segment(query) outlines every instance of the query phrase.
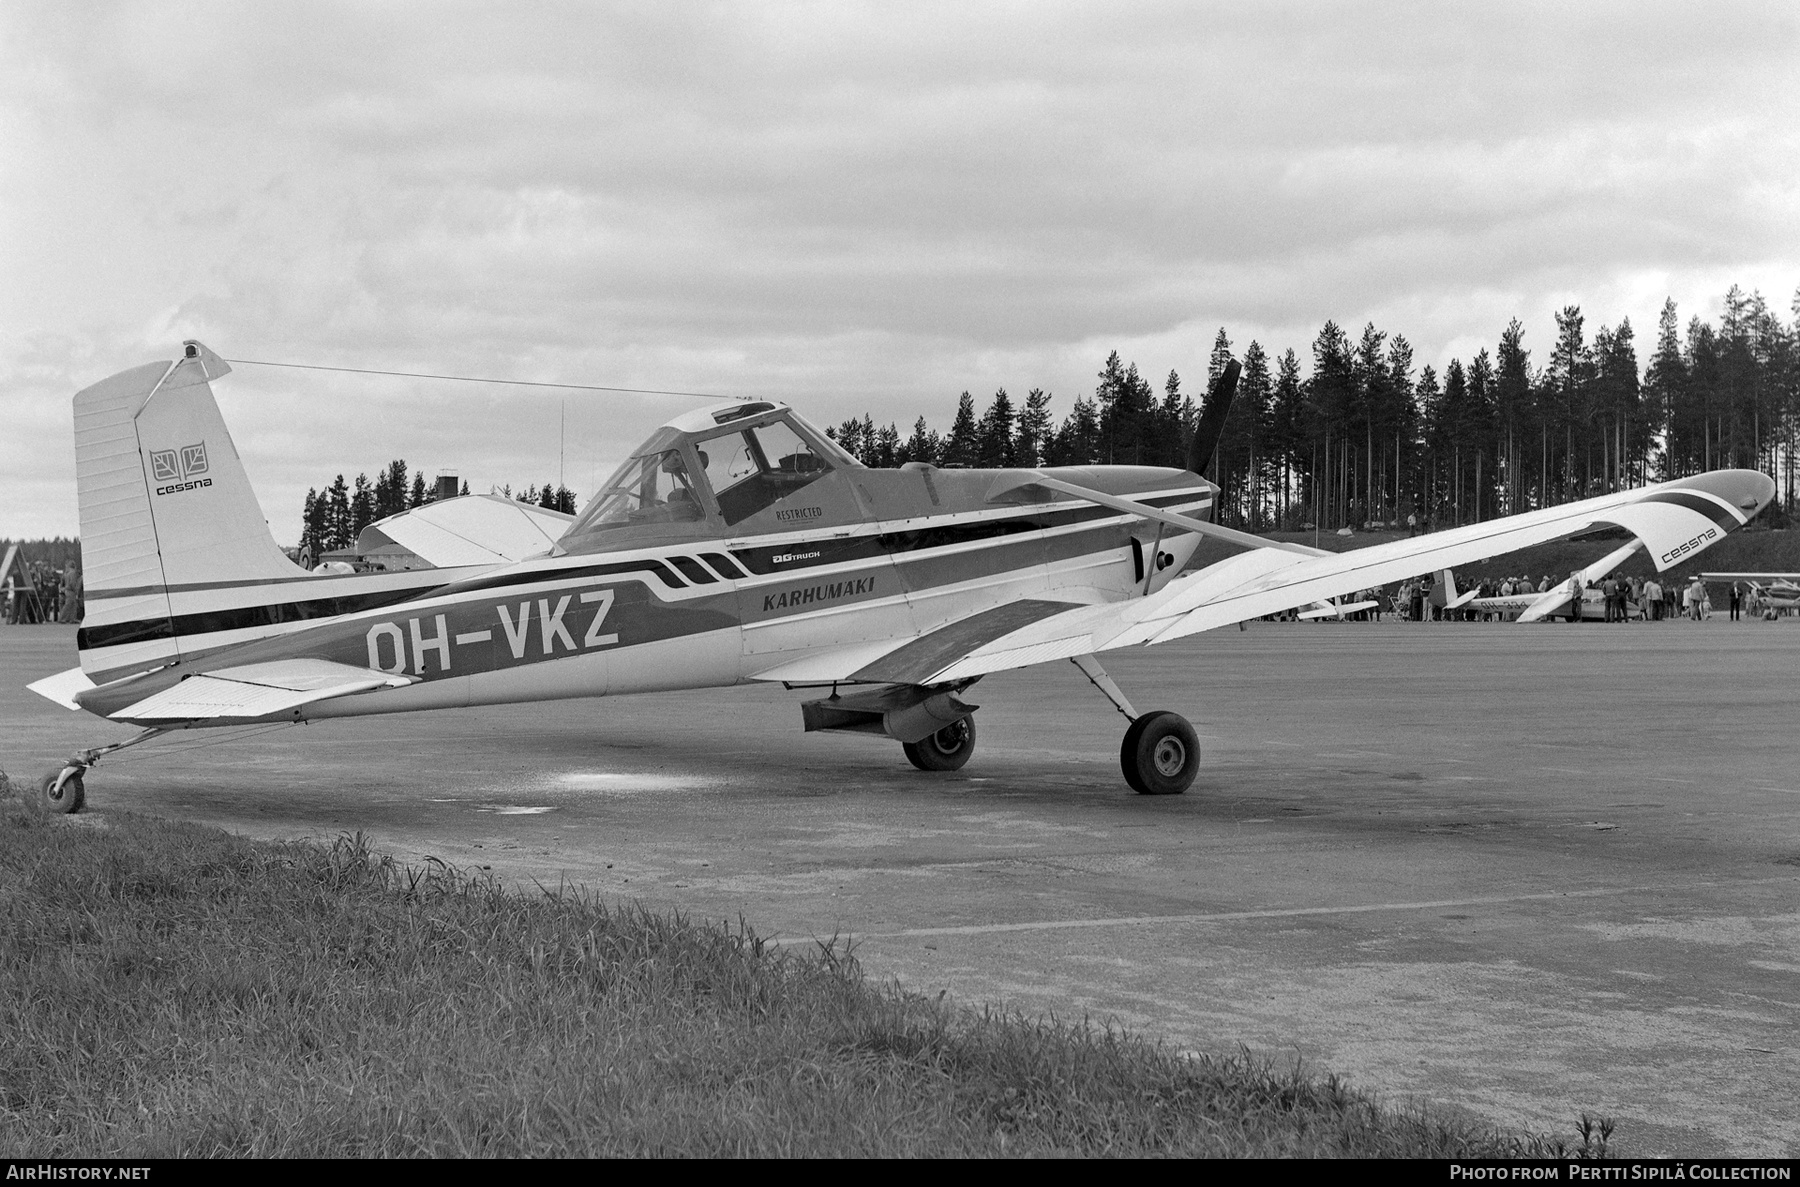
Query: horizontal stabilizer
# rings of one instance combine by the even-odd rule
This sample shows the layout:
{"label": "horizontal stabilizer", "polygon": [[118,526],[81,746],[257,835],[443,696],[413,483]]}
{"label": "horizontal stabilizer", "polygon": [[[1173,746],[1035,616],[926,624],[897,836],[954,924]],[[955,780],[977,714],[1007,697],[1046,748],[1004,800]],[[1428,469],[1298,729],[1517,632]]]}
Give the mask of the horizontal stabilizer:
{"label": "horizontal stabilizer", "polygon": [[81,668],[77,667],[28,684],[27,689],[71,710],[80,710],[81,706],[75,699],[76,695],[95,687],[94,683]]}
{"label": "horizontal stabilizer", "polygon": [[1456,585],[1453,570],[1445,567],[1441,572],[1441,586],[1444,592],[1444,610],[1454,610],[1460,608],[1479,596],[1480,588],[1479,584],[1470,590],[1459,592]]}
{"label": "horizontal stabilizer", "polygon": [[1331,617],[1342,618],[1347,615],[1376,607],[1379,603],[1371,599],[1341,605],[1327,602],[1307,611],[1299,613],[1297,617],[1302,620],[1313,620]]}
{"label": "horizontal stabilizer", "polygon": [[414,682],[412,678],[318,659],[290,659],[223,669],[190,677],[110,715],[113,719],[143,723],[204,722],[210,724],[263,719],[319,701],[386,687],[398,687]]}

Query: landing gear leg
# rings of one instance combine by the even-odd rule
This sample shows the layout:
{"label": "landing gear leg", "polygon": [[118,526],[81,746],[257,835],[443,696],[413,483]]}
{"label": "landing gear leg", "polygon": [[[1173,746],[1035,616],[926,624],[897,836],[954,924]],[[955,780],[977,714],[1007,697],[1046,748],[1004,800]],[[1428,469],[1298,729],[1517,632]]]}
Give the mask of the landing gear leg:
{"label": "landing gear leg", "polygon": [[1177,714],[1166,710],[1139,715],[1092,654],[1071,660],[1131,723],[1122,742],[1120,756],[1122,772],[1129,786],[1143,795],[1182,794],[1194,782],[1202,756],[1197,735],[1190,723]]}
{"label": "landing gear leg", "polygon": [[165,727],[149,727],[125,741],[78,752],[62,766],[47,773],[39,783],[38,804],[52,814],[73,814],[81,811],[85,804],[84,775],[88,769],[98,764],[101,757],[136,745],[168,732]]}

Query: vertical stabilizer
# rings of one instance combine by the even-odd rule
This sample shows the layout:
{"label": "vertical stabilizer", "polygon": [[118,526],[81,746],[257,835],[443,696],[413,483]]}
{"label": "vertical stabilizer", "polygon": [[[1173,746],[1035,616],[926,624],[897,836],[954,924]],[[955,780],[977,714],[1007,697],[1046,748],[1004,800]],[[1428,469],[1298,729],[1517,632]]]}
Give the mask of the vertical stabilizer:
{"label": "vertical stabilizer", "polygon": [[208,381],[230,372],[229,366],[199,342],[187,342],[179,362],[147,364],[113,376],[78,393],[74,401],[77,478],[87,611],[80,636],[83,668],[93,675],[154,667],[180,656],[180,635],[170,596],[202,585],[215,588],[306,576],[276,547],[211,392]]}

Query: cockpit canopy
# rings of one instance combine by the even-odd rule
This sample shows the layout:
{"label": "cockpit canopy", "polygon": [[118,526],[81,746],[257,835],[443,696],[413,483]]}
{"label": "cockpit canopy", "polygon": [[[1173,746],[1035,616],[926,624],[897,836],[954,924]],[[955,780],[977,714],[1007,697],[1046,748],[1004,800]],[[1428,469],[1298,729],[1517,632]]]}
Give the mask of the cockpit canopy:
{"label": "cockpit canopy", "polygon": [[790,409],[776,404],[755,403],[690,413],[659,428],[626,461],[591,500],[556,545],[556,554],[616,547],[639,538],[680,537],[727,530],[838,469],[858,468],[861,464]]}

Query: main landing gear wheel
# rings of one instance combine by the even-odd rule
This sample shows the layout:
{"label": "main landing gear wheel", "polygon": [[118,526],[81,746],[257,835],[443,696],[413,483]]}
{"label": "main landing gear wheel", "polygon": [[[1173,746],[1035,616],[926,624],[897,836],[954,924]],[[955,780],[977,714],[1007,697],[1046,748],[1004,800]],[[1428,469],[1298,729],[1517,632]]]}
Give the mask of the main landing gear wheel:
{"label": "main landing gear wheel", "polygon": [[972,718],[964,717],[941,729],[919,742],[902,744],[905,755],[917,769],[929,771],[953,771],[963,767],[973,753],[976,737]]}
{"label": "main landing gear wheel", "polygon": [[1179,715],[1169,711],[1155,711],[1136,718],[1127,731],[1121,746],[1121,767],[1127,783],[1140,794],[1155,795],[1181,794],[1193,783],[1198,771],[1201,753],[1197,735],[1191,724]]}
{"label": "main landing gear wheel", "polygon": [[64,768],[59,768],[46,774],[39,784],[39,803],[46,811],[56,814],[72,814],[80,812],[85,802],[85,790],[81,772],[77,770],[62,778]]}

